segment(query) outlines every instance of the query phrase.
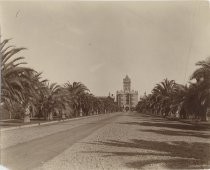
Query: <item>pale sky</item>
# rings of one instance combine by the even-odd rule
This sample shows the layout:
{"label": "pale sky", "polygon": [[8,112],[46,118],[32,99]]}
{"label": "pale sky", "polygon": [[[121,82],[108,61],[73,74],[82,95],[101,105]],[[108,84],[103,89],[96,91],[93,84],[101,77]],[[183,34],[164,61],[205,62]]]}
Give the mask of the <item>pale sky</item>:
{"label": "pale sky", "polygon": [[195,68],[195,62],[204,59],[210,55],[210,12],[208,2],[201,1],[145,2],[76,2],[64,1],[60,2],[56,1],[50,2],[45,1],[29,2],[13,2],[0,2],[0,21],[3,38],[13,38],[12,43],[19,47],[25,46],[29,49],[21,53],[20,56],[25,56],[28,66],[43,72],[43,77],[60,84],[67,82],[81,81],[96,95],[106,95],[110,92],[115,94],[116,90],[122,90],[122,79],[128,74],[132,82],[132,89],[138,90],[141,96],[146,90],[148,94],[156,84],[165,78],[177,80],[176,82],[184,84],[189,81],[189,77]]}

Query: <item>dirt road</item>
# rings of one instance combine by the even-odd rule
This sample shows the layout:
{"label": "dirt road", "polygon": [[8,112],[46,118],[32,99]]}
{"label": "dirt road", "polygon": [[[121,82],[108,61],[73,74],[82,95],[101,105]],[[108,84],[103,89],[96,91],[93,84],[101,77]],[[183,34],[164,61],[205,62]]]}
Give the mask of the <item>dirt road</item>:
{"label": "dirt road", "polygon": [[[44,162],[49,160],[61,153],[72,145],[76,143],[82,139],[88,136],[95,131],[101,128],[105,125],[115,120],[119,115],[118,113],[114,114],[106,115],[101,115],[97,117],[89,118],[85,119],[59,123],[52,125],[40,127],[34,127],[26,129],[18,129],[13,131],[5,132],[3,135],[3,137],[8,139],[4,141],[4,149],[1,150],[2,156],[1,160],[3,165],[9,169],[20,170],[31,169],[35,167],[39,166]],[[5,143],[9,140],[13,140],[12,146],[6,146],[9,144]],[[37,135],[37,131],[46,135],[42,136]],[[34,131],[35,132],[33,137],[30,141],[31,134],[32,136]],[[24,142],[21,142],[21,137],[24,138]],[[50,134],[50,130],[54,131],[54,133]],[[20,140],[20,142],[16,141],[15,142],[16,138]]]}
{"label": "dirt road", "polygon": [[[85,119],[71,122],[67,122],[43,127],[32,128],[25,130],[24,134],[30,137],[29,132],[34,133],[36,137],[18,144],[13,144],[7,145],[3,151],[3,164],[12,169],[17,169],[58,170],[56,169],[65,170],[77,170],[112,169],[116,170],[127,169],[185,169],[197,169],[210,168],[210,132],[208,127],[202,127],[179,122],[175,121],[171,121],[156,117],[137,113],[119,113],[108,115],[103,115],[93,118]],[[12,138],[15,134],[9,134],[7,140]],[[39,133],[46,134],[40,137]]]}

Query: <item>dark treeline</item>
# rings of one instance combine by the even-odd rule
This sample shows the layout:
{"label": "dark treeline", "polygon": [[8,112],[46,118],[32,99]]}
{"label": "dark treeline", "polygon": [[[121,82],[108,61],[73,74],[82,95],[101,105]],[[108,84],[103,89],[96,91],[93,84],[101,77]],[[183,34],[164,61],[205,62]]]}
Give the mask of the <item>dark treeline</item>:
{"label": "dark treeline", "polygon": [[184,85],[178,84],[173,80],[164,79],[163,81],[157,84],[153,89],[151,93],[147,95],[145,94],[140,100],[136,108],[138,112],[150,113],[163,116],[164,117],[173,117],[186,119],[193,118],[203,121],[207,121],[208,117],[207,116],[208,109],[210,106],[210,58],[205,59],[207,60],[197,62],[196,64],[198,67],[191,76],[189,80],[196,80],[193,84],[191,81],[188,85]]}
{"label": "dark treeline", "polygon": [[1,109],[7,114],[9,118],[24,118],[24,122],[29,122],[31,117],[44,118],[47,120],[51,120],[55,117],[66,118],[91,115],[96,114],[104,113],[108,113],[118,111],[118,107],[113,98],[109,97],[97,97],[90,93],[89,89],[81,82],[74,82],[72,83],[68,82],[63,85],[59,85],[55,83],[50,84],[48,80],[42,78],[41,76],[42,74],[30,68],[25,66],[26,62],[24,61],[24,57],[19,57],[15,55],[20,52],[26,48],[19,48],[9,45],[9,39],[5,39],[0,43],[1,71]]}

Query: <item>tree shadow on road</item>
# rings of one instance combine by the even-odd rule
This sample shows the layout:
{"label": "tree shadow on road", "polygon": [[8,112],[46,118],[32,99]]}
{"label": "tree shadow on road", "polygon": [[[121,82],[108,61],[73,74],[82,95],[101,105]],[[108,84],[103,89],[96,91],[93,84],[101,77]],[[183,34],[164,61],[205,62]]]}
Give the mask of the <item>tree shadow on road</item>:
{"label": "tree shadow on road", "polygon": [[150,132],[159,134],[163,135],[176,136],[187,136],[194,137],[203,138],[210,139],[210,134],[203,133],[199,131],[176,131],[172,130],[160,129],[156,130],[146,129],[143,130],[143,129],[139,131],[144,132]]}
{"label": "tree shadow on road", "polygon": [[[110,151],[108,149],[104,150],[99,150],[95,152],[87,152],[90,153],[100,153],[104,157],[126,157],[123,160],[128,160],[125,162],[125,167],[130,168],[141,169],[146,166],[152,164],[163,164],[164,167],[168,169],[205,169],[210,168],[210,143],[205,142],[205,140],[199,141],[198,138],[202,139],[202,138],[206,139],[210,138],[210,134],[208,134],[209,126],[204,126],[188,124],[176,121],[170,121],[162,118],[156,117],[150,117],[150,115],[138,115],[132,114],[127,116],[131,116],[135,121],[120,122],[117,124],[122,124],[126,125],[139,127],[139,131],[147,133],[147,135],[153,135],[155,140],[144,140],[143,136],[139,139],[133,139],[129,141],[112,140],[95,142],[94,145],[104,145],[109,147]],[[181,141],[177,139],[176,141],[160,141],[160,138],[156,138],[154,137],[160,135],[164,135],[164,139],[170,136],[174,136],[182,139],[186,136],[193,137],[198,137],[193,141]],[[127,157],[134,157],[134,159],[125,159]]]}
{"label": "tree shadow on road", "polygon": [[138,120],[145,122],[143,121],[148,122],[157,122],[166,123],[164,122],[169,123],[180,123],[184,124],[183,123],[178,121],[179,120],[173,119],[166,119],[162,117],[154,115],[149,115],[145,114],[133,113],[135,114],[126,115],[127,117],[131,117],[135,119],[133,120],[137,120],[140,121]]}
{"label": "tree shadow on road", "polygon": [[[126,162],[124,166],[131,168],[141,168],[146,165],[154,164],[159,163],[164,163],[167,168],[172,169],[174,168],[179,169],[188,168],[192,169],[207,168],[210,163],[209,159],[210,157],[210,143],[194,142],[191,143],[180,141],[165,142],[159,141],[151,141],[134,139],[129,142],[124,142],[115,140],[111,140],[106,142],[102,142],[92,143],[95,144],[104,145],[113,147],[117,147],[121,148],[121,152],[113,151],[107,152],[103,152],[98,151],[99,153],[103,153],[107,156],[149,156],[144,159],[138,161],[130,162]],[[123,152],[123,147],[126,151],[126,148],[134,148],[137,150],[134,152],[126,152],[128,151]],[[163,156],[169,156],[167,159]]]}
{"label": "tree shadow on road", "polygon": [[133,114],[128,114],[123,116],[131,117],[137,119],[142,119],[140,120],[145,119],[146,119],[149,120],[147,119],[154,120],[166,120],[161,117],[148,115],[146,114],[132,113]]}
{"label": "tree shadow on road", "polygon": [[142,121],[144,122],[124,122],[119,124],[135,125],[151,127],[168,128],[178,129],[183,130],[198,130],[198,131],[202,130],[206,131],[210,130],[210,127],[208,126],[187,124],[173,121],[173,122],[166,121],[156,122]]}

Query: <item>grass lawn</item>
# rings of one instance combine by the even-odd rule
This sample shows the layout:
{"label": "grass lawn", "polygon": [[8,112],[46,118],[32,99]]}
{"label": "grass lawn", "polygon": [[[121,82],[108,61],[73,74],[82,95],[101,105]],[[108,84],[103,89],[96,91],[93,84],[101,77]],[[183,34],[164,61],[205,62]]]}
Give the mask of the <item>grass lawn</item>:
{"label": "grass lawn", "polygon": [[[27,123],[25,123],[24,124],[23,119],[10,119],[6,120],[1,120],[0,123],[0,127],[3,128],[14,127],[23,125],[34,124],[48,122],[50,122],[50,120],[40,119],[31,119],[31,122]],[[58,120],[60,119],[57,118],[52,121]]]}

